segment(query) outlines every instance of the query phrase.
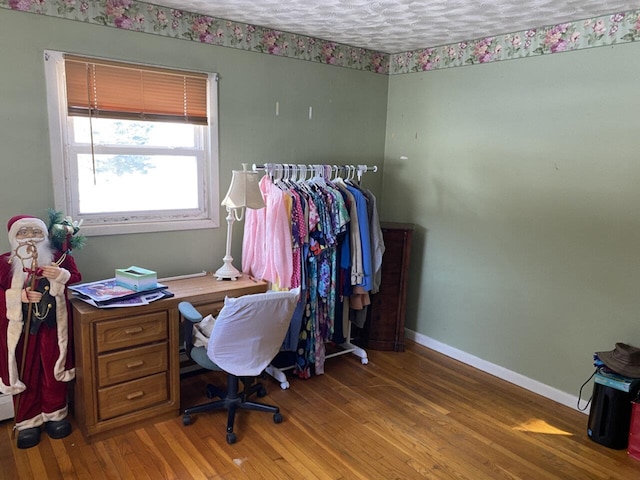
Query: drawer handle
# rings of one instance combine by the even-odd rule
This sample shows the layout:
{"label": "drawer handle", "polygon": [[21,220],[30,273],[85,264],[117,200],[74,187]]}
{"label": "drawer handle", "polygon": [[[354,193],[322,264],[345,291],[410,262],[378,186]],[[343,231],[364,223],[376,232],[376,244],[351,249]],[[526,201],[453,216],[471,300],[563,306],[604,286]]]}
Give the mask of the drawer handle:
{"label": "drawer handle", "polygon": [[136,327],[134,328],[127,329],[126,328],[125,333],[129,335],[139,333],[143,331],[143,328],[141,327]]}
{"label": "drawer handle", "polygon": [[126,365],[128,369],[139,367],[143,365],[144,365],[144,361],[138,360],[140,361],[137,361],[129,363]]}
{"label": "drawer handle", "polygon": [[144,394],[144,392],[142,391],[138,391],[127,395],[126,397],[128,400],[132,400],[143,396]]}

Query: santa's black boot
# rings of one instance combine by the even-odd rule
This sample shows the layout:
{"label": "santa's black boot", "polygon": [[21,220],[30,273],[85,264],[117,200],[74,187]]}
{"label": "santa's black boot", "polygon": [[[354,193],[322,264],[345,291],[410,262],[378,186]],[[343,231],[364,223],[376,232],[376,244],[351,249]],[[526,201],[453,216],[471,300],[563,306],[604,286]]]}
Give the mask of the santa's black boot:
{"label": "santa's black boot", "polygon": [[25,449],[33,447],[39,444],[41,433],[40,427],[34,427],[32,428],[28,428],[18,431],[17,442],[17,447],[20,449]]}
{"label": "santa's black boot", "polygon": [[51,439],[60,439],[70,435],[72,429],[70,422],[66,419],[61,419],[63,420],[45,422],[45,430]]}

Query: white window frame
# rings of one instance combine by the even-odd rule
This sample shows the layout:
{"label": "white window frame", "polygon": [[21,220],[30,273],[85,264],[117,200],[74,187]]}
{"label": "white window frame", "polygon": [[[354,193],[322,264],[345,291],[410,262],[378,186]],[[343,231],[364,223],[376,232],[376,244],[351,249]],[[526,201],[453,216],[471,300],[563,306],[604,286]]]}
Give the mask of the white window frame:
{"label": "white window frame", "polygon": [[68,154],[69,136],[64,61],[64,52],[45,50],[44,57],[51,154],[51,159],[55,209],[64,212],[75,220],[83,219],[82,231],[84,235],[91,236],[215,228],[220,226],[219,189],[218,112],[217,74],[208,72],[208,113],[209,123],[203,140],[205,156],[202,168],[198,169],[200,188],[199,200],[202,204],[199,209],[180,211],[166,211],[159,216],[145,217],[145,212],[129,212],[109,217],[96,214],[79,216],[78,193],[73,184],[74,175]]}

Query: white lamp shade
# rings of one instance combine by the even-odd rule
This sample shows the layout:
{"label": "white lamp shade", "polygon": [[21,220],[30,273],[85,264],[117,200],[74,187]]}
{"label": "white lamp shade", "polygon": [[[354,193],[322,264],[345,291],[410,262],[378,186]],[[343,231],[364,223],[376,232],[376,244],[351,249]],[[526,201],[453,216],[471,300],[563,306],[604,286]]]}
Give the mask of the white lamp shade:
{"label": "white lamp shade", "polygon": [[234,170],[232,173],[232,180],[228,191],[221,204],[229,208],[239,208],[246,207],[254,209],[264,208],[265,204],[259,186],[258,172],[246,171],[246,164],[243,164],[243,171]]}
{"label": "white lamp shade", "polygon": [[259,186],[259,181],[257,172],[247,171],[247,164],[242,164],[244,170],[240,171],[233,170],[232,175],[232,180],[228,191],[221,204],[227,208],[227,231],[226,254],[223,258],[223,266],[218,269],[214,274],[219,280],[227,279],[234,280],[241,276],[241,273],[232,265],[233,259],[231,255],[232,225],[235,220],[241,221],[244,215],[244,207],[255,209],[266,207]]}

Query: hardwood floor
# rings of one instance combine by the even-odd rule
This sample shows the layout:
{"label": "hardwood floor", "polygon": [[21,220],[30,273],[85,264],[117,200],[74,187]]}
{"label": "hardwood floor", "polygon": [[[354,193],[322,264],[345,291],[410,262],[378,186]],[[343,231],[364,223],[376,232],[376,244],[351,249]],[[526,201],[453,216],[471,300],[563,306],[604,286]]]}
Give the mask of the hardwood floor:
{"label": "hardwood floor", "polygon": [[[627,456],[626,450],[612,450],[590,440],[586,434],[587,416],[534,394],[408,341],[405,353],[369,351],[370,363],[362,366],[358,358],[348,355],[327,360],[326,373],[308,380],[290,379],[291,388],[283,392],[272,378],[265,381],[269,394],[264,400],[279,405],[285,418],[283,424],[274,425],[271,414],[241,411],[236,420],[237,443],[229,446],[225,440],[226,415],[221,412],[199,414],[191,426],[182,426],[181,416],[87,445],[78,429],[63,440],[50,440],[44,433],[39,446],[19,451],[11,437],[12,420],[0,423],[0,479],[88,478],[93,479],[315,479],[464,479],[473,480],[520,479],[543,480],[627,479],[640,478],[640,462]],[[207,380],[222,385],[225,377],[214,372],[185,379],[182,383],[183,403],[194,404],[206,401],[203,391]]]}

